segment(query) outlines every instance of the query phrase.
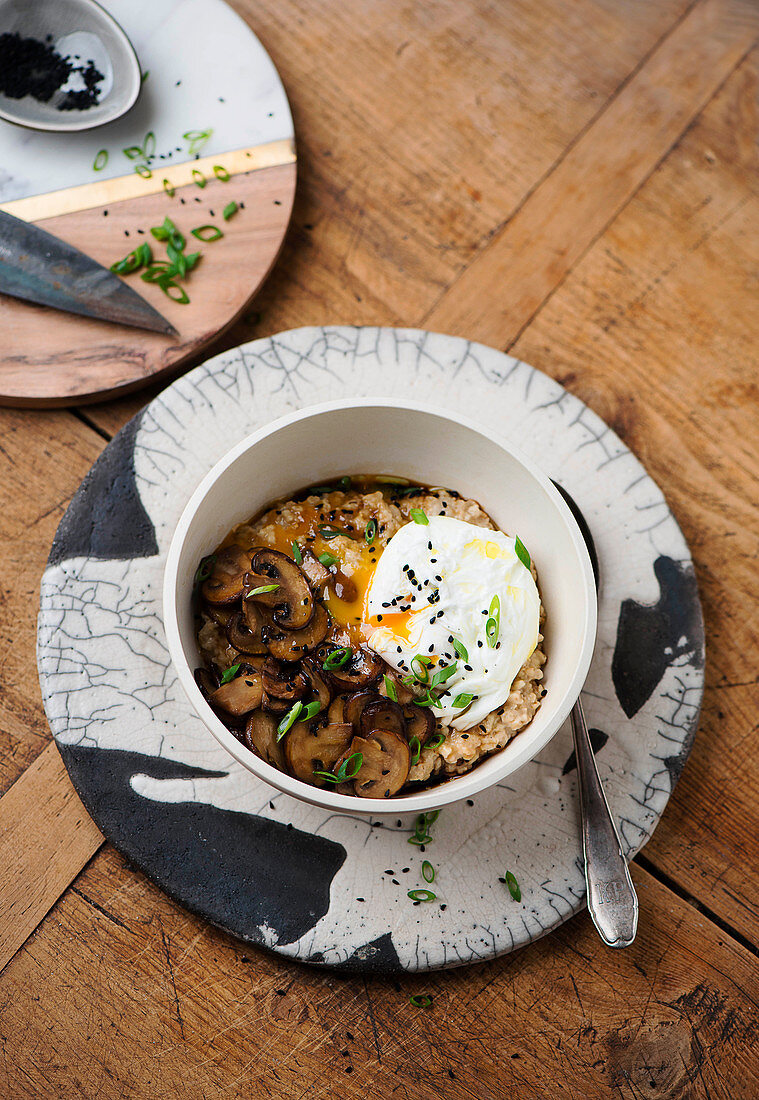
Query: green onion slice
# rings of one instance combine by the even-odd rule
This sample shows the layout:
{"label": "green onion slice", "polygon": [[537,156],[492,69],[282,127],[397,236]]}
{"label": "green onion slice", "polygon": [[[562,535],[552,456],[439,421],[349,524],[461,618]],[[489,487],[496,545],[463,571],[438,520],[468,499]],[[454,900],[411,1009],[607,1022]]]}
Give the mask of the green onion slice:
{"label": "green onion slice", "polygon": [[276,590],[281,586],[277,583],[274,584],[259,586],[251,590],[245,595],[247,599],[256,595],[268,593]]}
{"label": "green onion slice", "polygon": [[147,165],[141,164],[136,165],[134,170],[141,178],[148,179],[152,179],[152,171]]}
{"label": "green onion slice", "polygon": [[193,154],[198,153],[211,137],[213,133],[212,129],[204,130],[193,130],[183,133],[182,137],[188,141],[188,153]]}
{"label": "green onion slice", "polygon": [[420,758],[421,750],[421,743],[419,737],[414,734],[409,740],[409,748],[411,751],[410,762],[412,766],[417,764]]}
{"label": "green onion slice", "polygon": [[322,709],[322,704],[318,700],[310,703],[305,706],[300,717],[300,721],[308,721],[317,715]]}
{"label": "green onion slice", "polygon": [[426,882],[431,883],[435,880],[435,870],[432,864],[427,860],[422,862],[421,870],[422,876]]}
{"label": "green onion slice", "polygon": [[460,693],[453,699],[453,706],[456,708],[463,708],[467,707],[472,703],[474,696],[469,693]]}
{"label": "green onion slice", "polygon": [[214,564],[216,560],[216,554],[212,554],[202,559],[196,572],[194,580],[194,586],[198,586],[210,577],[212,573]]}
{"label": "green onion slice", "polygon": [[490,648],[495,648],[500,631],[500,599],[496,594],[491,602],[485,629],[487,643]]}
{"label": "green onion slice", "polygon": [[168,298],[178,304],[188,304],[190,300],[186,290],[173,281],[164,279],[158,279],[156,281]]}
{"label": "green onion slice", "polygon": [[101,149],[97,153],[93,163],[93,167],[94,171],[100,171],[104,169],[108,161],[109,155],[107,149]]}
{"label": "green onion slice", "polygon": [[371,544],[377,536],[377,524],[376,519],[373,518],[367,523],[364,534],[365,540],[367,544]]}
{"label": "green onion slice", "polygon": [[408,891],[408,895],[413,901],[424,902],[430,902],[436,900],[437,895],[431,891],[426,889],[417,889]]}
{"label": "green onion slice", "polygon": [[135,160],[143,156],[143,152],[142,147],[135,145],[134,146],[126,147],[122,149],[123,154],[128,158],[132,160]]}
{"label": "green onion slice", "polygon": [[356,777],[362,766],[363,762],[363,754],[360,752],[355,752],[345,759],[335,773],[324,771],[315,770],[313,774],[318,777],[329,783],[339,784],[352,779]]}
{"label": "green onion slice", "polygon": [[517,535],[515,538],[515,554],[523,565],[529,570],[531,567],[531,558],[526,548]]}
{"label": "green onion slice", "polygon": [[227,668],[223,674],[221,680],[221,685],[224,685],[230,682],[236,675],[240,667],[240,663],[236,663]]}
{"label": "green onion slice", "polygon": [[223,182],[228,182],[231,177],[229,172],[223,165],[213,165],[213,171],[216,178]]}
{"label": "green onion slice", "polygon": [[396,686],[392,679],[386,674],[383,677],[387,695],[392,701],[397,702],[398,700]]}
{"label": "green onion slice", "polygon": [[352,652],[350,647],[342,647],[329,654],[322,664],[323,669],[329,671],[329,670],[343,667],[349,661]]}
{"label": "green onion slice", "polygon": [[422,509],[416,508],[411,509],[409,514],[411,519],[416,523],[422,525],[428,525],[429,521],[425,512]]}
{"label": "green onion slice", "polygon": [[336,537],[340,536],[352,539],[354,536],[346,531],[327,524],[319,524],[318,529],[323,538],[328,541]]}
{"label": "green onion slice", "polygon": [[430,687],[435,687],[447,681],[456,671],[456,664],[453,665],[445,666],[437,671],[433,676],[430,682]]}
{"label": "green onion slice", "polygon": [[424,656],[420,654],[416,654],[411,660],[409,666],[411,671],[420,683],[425,684],[429,683],[429,673],[428,668],[432,663],[429,657]]}
{"label": "green onion slice", "polygon": [[205,177],[201,171],[197,169],[193,169],[191,174],[194,182],[200,189],[205,188],[207,182]]}
{"label": "green onion slice", "polygon": [[468,650],[466,648],[459,640],[454,638],[453,645],[454,650],[457,654],[464,662],[468,662],[469,658]]}
{"label": "green onion slice", "polygon": [[191,232],[196,238],[206,243],[211,243],[223,237],[223,232],[216,226],[210,224],[206,224],[201,226],[193,228]]}
{"label": "green onion slice", "polygon": [[295,723],[298,719],[303,709],[303,704],[298,700],[280,721],[277,727],[277,741],[280,741]]}
{"label": "green onion slice", "polygon": [[338,558],[329,552],[325,552],[317,557],[320,563],[327,567],[337,564]]}
{"label": "green onion slice", "polygon": [[227,221],[236,214],[239,208],[237,202],[233,201],[225,206],[222,212],[222,216],[225,221]]}
{"label": "green onion slice", "polygon": [[521,890],[517,881],[516,878],[511,871],[506,871],[505,876],[505,882],[512,898],[517,902],[521,901]]}
{"label": "green onion slice", "polygon": [[428,747],[432,749],[437,749],[443,744],[446,739],[446,735],[444,733],[440,732],[433,737],[428,743]]}
{"label": "green onion slice", "polygon": [[292,553],[294,561],[298,564],[302,564],[303,559],[301,550],[297,541],[292,541]]}
{"label": "green onion slice", "polygon": [[432,841],[432,837],[428,834],[424,835],[415,834],[408,839],[408,843],[418,846],[424,845]]}
{"label": "green onion slice", "polygon": [[414,1007],[428,1009],[432,1007],[433,999],[429,994],[415,994],[410,996],[409,1000],[411,1005]]}
{"label": "green onion slice", "polygon": [[164,190],[169,197],[174,197],[175,193],[175,188],[166,177],[162,182]]}

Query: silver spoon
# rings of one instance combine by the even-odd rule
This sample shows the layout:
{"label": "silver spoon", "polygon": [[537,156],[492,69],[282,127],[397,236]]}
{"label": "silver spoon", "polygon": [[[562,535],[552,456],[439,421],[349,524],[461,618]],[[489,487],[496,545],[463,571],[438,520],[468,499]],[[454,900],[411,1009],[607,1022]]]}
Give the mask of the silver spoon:
{"label": "silver spoon", "polygon": [[[120,117],[134,105],[140,91],[141,73],[136,53],[124,31],[100,5],[90,0],[0,0],[0,35],[9,34],[37,40],[55,49],[58,54],[76,67],[64,84],[45,103],[29,93],[18,99],[0,92],[0,118],[32,129],[62,132],[80,131],[103,125]],[[96,102],[84,109],[60,109],[63,103],[70,105],[74,97],[70,93],[80,92],[87,87],[80,69],[87,67],[90,60],[102,79],[96,83]],[[6,62],[4,75],[9,71]]]}
{"label": "silver spoon", "polygon": [[[638,918],[638,901],[618,834],[601,783],[580,697],[571,711],[571,719],[577,768],[588,910],[599,935],[608,946],[619,948],[629,946],[635,940]],[[575,517],[588,549],[597,585],[598,581],[598,561],[591,533],[579,507],[563,487],[554,482]]]}

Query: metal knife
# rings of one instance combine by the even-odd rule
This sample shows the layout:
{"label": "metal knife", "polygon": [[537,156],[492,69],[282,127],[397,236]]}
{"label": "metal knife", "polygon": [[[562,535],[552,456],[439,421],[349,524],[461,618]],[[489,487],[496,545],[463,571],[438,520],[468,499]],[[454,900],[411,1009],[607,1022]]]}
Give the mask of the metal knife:
{"label": "metal knife", "polygon": [[114,274],[79,250],[33,224],[26,222],[0,210],[0,292],[12,296],[64,311],[144,329],[168,335],[177,335],[175,328],[156,310]]}

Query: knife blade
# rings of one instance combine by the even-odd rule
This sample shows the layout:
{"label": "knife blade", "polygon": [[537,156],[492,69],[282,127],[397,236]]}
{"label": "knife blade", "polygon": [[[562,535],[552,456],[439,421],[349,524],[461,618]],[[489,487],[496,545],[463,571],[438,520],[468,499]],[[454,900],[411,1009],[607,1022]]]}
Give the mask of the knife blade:
{"label": "knife blade", "polygon": [[117,276],[76,248],[35,225],[0,210],[0,292],[5,294],[64,311],[144,329],[168,335],[177,335],[174,326]]}

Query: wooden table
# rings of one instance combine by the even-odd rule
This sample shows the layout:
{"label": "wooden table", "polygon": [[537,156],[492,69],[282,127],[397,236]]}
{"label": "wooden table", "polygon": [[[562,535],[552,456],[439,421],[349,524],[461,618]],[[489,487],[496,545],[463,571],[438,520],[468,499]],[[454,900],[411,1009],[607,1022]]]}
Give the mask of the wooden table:
{"label": "wooden table", "polygon": [[[707,624],[707,689],[701,727],[691,759],[653,839],[632,867],[642,906],[638,940],[624,953],[603,948],[585,914],[530,948],[487,965],[394,981],[342,977],[299,967],[239,945],[174,905],[107,845],[77,801],[50,738],[39,697],[33,651],[38,585],[52,535],[75,488],[108,439],[151,394],[85,410],[1,413],[3,559],[0,766],[0,1091],[2,1097],[373,1098],[757,1098],[759,1094],[758,715],[759,390],[756,347],[759,328],[758,7],[748,0],[601,0],[419,1],[237,0],[284,76],[299,132],[301,179],[287,247],[256,308],[222,346],[307,323],[406,324],[462,334],[512,352],[560,380],[613,426],[663,487],[694,553]],[[414,991],[435,996],[429,1012],[408,1004]]]}

